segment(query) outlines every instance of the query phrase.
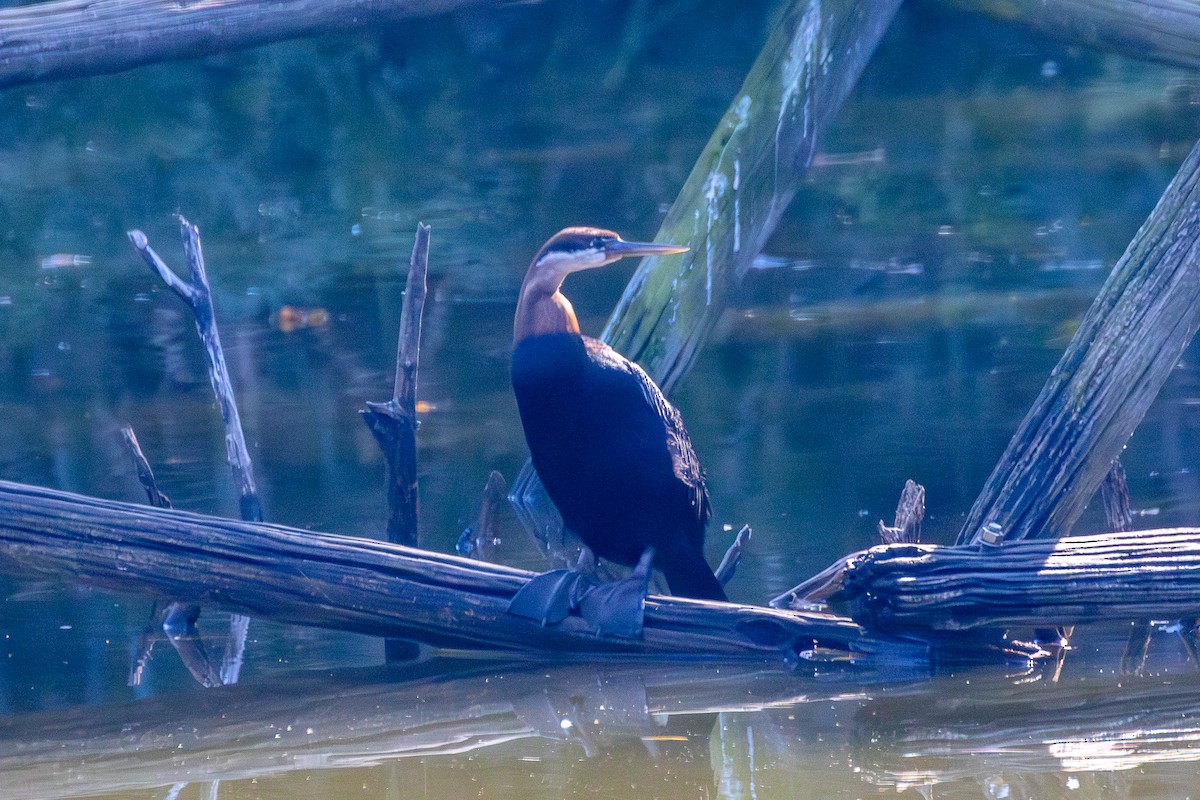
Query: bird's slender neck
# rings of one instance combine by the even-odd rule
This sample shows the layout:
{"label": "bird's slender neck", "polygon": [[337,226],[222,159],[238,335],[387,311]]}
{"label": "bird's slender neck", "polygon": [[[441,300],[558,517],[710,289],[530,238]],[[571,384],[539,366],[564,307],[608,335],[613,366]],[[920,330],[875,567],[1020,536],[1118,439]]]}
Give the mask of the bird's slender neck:
{"label": "bird's slender neck", "polygon": [[540,258],[532,263],[521,287],[514,322],[514,343],[531,336],[555,333],[581,333],[572,305],[560,290],[564,279],[572,270],[564,260]]}

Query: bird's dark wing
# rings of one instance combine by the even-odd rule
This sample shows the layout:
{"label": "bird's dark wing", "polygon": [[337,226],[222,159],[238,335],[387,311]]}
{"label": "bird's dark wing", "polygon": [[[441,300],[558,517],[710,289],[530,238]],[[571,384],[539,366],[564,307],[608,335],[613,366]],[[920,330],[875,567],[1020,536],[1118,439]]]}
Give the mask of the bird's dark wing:
{"label": "bird's dark wing", "polygon": [[590,358],[602,367],[627,373],[635,380],[647,404],[664,425],[665,442],[676,478],[689,492],[689,500],[695,511],[702,548],[703,532],[711,515],[711,507],[703,470],[695,453],[681,415],[677,409],[667,400],[657,385],[641,367],[618,353],[605,343],[584,336]]}

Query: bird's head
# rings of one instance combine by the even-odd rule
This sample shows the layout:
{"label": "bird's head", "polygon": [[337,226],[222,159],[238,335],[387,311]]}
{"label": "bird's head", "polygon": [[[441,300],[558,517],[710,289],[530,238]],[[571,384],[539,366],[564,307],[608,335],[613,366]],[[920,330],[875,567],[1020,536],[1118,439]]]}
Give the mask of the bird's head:
{"label": "bird's head", "polygon": [[514,322],[514,340],[518,341],[527,336],[560,332],[579,333],[579,326],[571,304],[559,290],[565,277],[574,272],[601,267],[627,256],[654,256],[680,253],[688,250],[688,246],[624,241],[613,231],[586,227],[569,227],[554,235],[540,249],[532,262],[522,285]]}
{"label": "bird's head", "polygon": [[624,257],[668,255],[688,251],[688,246],[624,241],[617,233],[608,230],[586,227],[569,227],[555,234],[540,249],[531,266],[531,271],[562,275],[606,265]]}

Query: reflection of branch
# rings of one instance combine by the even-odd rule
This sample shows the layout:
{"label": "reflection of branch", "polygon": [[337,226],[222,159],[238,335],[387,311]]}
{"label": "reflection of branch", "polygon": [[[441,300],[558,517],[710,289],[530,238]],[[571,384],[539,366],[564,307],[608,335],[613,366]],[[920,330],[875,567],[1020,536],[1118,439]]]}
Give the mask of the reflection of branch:
{"label": "reflection of branch", "polygon": [[[181,235],[190,270],[190,282],[183,281],[151,248],[145,235],[139,230],[129,231],[129,238],[148,265],[192,310],[197,331],[208,355],[210,382],[220,410],[225,430],[227,458],[239,487],[241,517],[248,521],[261,521],[263,517],[251,462],[220,340],[205,267],[198,228],[179,215]],[[242,665],[250,618],[235,614],[231,619],[220,675],[221,683],[232,684],[237,682]],[[187,621],[183,628],[176,626],[185,641],[194,637],[196,613],[174,613],[170,619]]]}
{"label": "reflection of branch", "polygon": [[1060,784],[1056,792],[1021,796],[1059,795],[1063,772],[1109,772],[1153,764],[1172,763],[1187,765],[1190,786],[1200,757],[1200,696],[1195,678],[1175,676],[1155,681],[1114,677],[1066,681],[1034,692],[1027,686],[983,686],[978,679],[948,687],[931,685],[928,691],[872,701],[855,714],[855,762],[875,783],[889,786],[940,783],[986,774],[1054,774]]}
{"label": "reflection of branch", "polygon": [[[185,705],[170,697],[22,717],[0,718],[0,774],[5,775],[5,800],[42,800],[146,791],[182,780],[265,778],[298,770],[354,768],[389,760],[457,754],[515,740],[537,738],[582,744],[596,752],[621,741],[664,734],[662,715],[696,715],[721,710],[751,710],[791,702],[814,687],[783,668],[770,669],[754,664],[708,666],[697,663],[658,666],[641,662],[566,665],[439,660],[407,668],[408,678],[387,677],[375,670],[328,675],[292,674],[282,683],[237,687],[192,696]],[[700,771],[711,777],[707,743],[694,749]],[[86,759],[64,759],[64,753],[85,754]]]}
{"label": "reflection of branch", "polygon": [[159,61],[201,56],[260,45],[283,39],[357,27],[384,20],[424,17],[478,4],[483,0],[196,0],[190,3],[173,0],[56,0],[0,9],[0,88],[42,80],[115,72]]}
{"label": "reflection of branch", "polygon": [[[1193,773],[1200,758],[1195,721],[1200,712],[1196,679],[1131,680],[1102,674],[1112,662],[1090,659],[1077,680],[1035,687],[993,671],[975,671],[963,678],[897,673],[893,667],[825,674],[816,680],[755,664],[648,663],[643,660],[569,664],[439,659],[398,669],[287,674],[258,683],[191,695],[186,705],[171,697],[0,719],[0,774],[5,775],[5,800],[47,800],[142,793],[187,779],[267,779],[293,772],[367,767],[389,761],[403,777],[463,764],[454,757],[511,741],[573,743],[600,757],[594,766],[582,766],[575,747],[542,747],[546,759],[596,772],[615,767],[603,754],[635,752],[644,741],[659,749],[663,761],[642,774],[672,774],[672,780],[711,781],[713,768],[704,738],[716,712],[728,713],[721,731],[752,723],[757,733],[757,753],[729,752],[732,759],[755,759],[754,768],[785,770],[793,777],[824,765],[826,785],[939,783],[984,773],[1035,781],[1054,775],[1061,791],[1062,770],[1099,770],[1173,761]],[[680,741],[680,724],[691,720],[689,741]],[[843,773],[829,772],[829,763],[843,766]],[[565,780],[581,775],[568,768]]]}
{"label": "reflection of branch", "polygon": [[[210,688],[221,684],[221,678],[213,668],[196,625],[200,612],[199,606],[191,603],[171,602],[161,611],[156,600],[150,611],[150,622],[140,635],[128,679],[129,686],[139,685],[154,644],[165,635],[194,679],[203,686]],[[172,505],[168,497],[159,489],[155,476],[131,426],[124,426],[121,431],[125,445],[134,463],[138,478],[152,507],[171,509]]]}

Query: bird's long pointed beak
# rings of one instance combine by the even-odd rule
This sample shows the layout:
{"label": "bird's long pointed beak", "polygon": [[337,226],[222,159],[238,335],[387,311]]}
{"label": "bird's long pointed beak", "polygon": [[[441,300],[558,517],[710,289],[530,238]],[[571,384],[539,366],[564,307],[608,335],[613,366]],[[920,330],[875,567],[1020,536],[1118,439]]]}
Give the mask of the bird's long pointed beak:
{"label": "bird's long pointed beak", "polygon": [[607,243],[605,247],[606,255],[615,258],[642,256],[657,256],[682,253],[688,251],[689,247],[685,245],[633,242],[629,242],[621,240],[616,240]]}

